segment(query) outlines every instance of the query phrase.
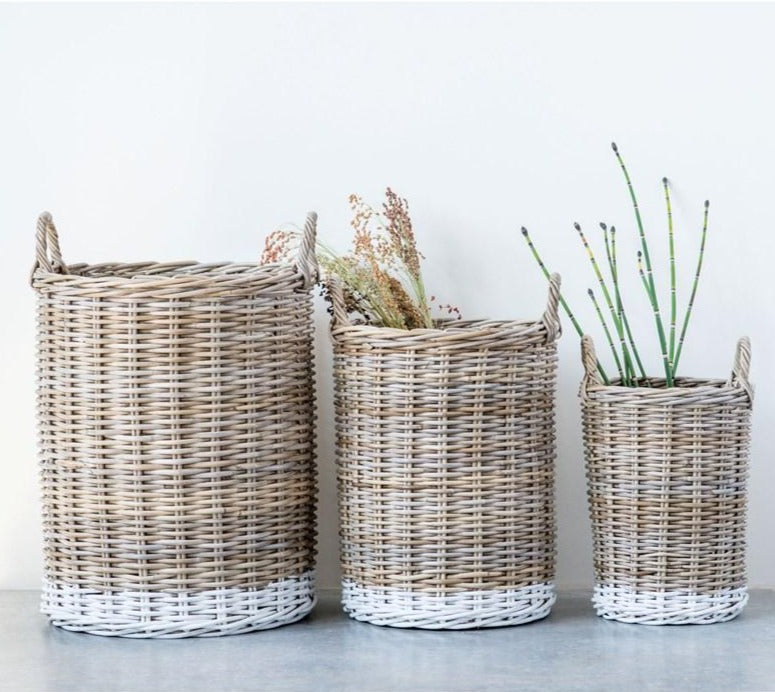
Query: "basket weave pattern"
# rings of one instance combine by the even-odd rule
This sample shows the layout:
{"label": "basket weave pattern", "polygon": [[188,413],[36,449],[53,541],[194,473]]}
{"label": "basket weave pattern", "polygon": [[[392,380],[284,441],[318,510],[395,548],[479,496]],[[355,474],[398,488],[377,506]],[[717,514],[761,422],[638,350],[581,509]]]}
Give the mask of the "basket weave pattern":
{"label": "basket weave pattern", "polygon": [[678,379],[674,388],[666,388],[664,380],[650,378],[648,387],[603,386],[596,377],[593,341],[583,338],[583,357],[586,373],[581,392],[589,506],[593,530],[596,587],[593,599],[598,615],[626,622],[656,624],[709,623],[732,619],[741,611],[747,601],[745,559],[746,485],[748,470],[752,392],[748,379],[751,346],[746,338],[739,342],[732,377],[728,380]]}
{"label": "basket weave pattern", "polygon": [[315,215],[308,216],[302,251],[296,266],[176,263],[64,265],[51,216],[43,214],[38,227],[38,256],[31,280],[37,295],[37,345],[39,448],[43,509],[45,568],[43,608],[55,624],[71,629],[125,636],[169,636],[218,635],[270,627],[301,618],[314,602],[314,396],[310,286],[315,279],[314,247]]}
{"label": "basket weave pattern", "polygon": [[543,320],[528,322],[448,322],[437,329],[409,331],[351,324],[335,286],[333,326],[336,424],[344,609],[356,619],[392,626],[454,629],[515,624],[546,616],[554,600],[554,474],[555,440],[554,405],[559,276],[552,280],[549,306]]}

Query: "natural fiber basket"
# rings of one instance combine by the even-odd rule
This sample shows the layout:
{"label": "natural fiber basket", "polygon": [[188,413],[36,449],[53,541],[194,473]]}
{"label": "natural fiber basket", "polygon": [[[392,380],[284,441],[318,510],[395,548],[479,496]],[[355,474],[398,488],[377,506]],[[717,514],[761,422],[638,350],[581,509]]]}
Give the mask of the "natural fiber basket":
{"label": "natural fiber basket", "polygon": [[332,287],[336,427],[344,609],[352,618],[382,625],[436,629],[460,629],[518,624],[546,617],[554,601],[554,500],[556,340],[560,333],[557,306],[560,280],[552,278],[548,308],[540,321],[444,322],[436,329],[405,330],[350,324],[339,287]]}
{"label": "natural fiber basket", "polygon": [[581,343],[585,374],[581,389],[588,494],[593,533],[596,584],[593,599],[598,615],[623,622],[653,624],[715,623],[738,616],[747,602],[745,558],[746,488],[749,459],[750,423],[753,395],[749,381],[750,345],[747,337],[739,341],[731,377],[728,381],[678,378],[675,387],[667,388],[663,379],[650,379],[647,386],[635,388],[602,385],[596,373],[596,359],[592,340],[585,336]]}
{"label": "natural fiber basket", "polygon": [[97,634],[136,637],[214,636],[272,627],[299,620],[314,604],[314,397],[310,287],[318,275],[314,252],[316,214],[308,215],[297,265],[169,263],[65,265],[50,214],[39,218],[32,284],[37,294],[37,398],[45,560],[42,610],[60,627]]}

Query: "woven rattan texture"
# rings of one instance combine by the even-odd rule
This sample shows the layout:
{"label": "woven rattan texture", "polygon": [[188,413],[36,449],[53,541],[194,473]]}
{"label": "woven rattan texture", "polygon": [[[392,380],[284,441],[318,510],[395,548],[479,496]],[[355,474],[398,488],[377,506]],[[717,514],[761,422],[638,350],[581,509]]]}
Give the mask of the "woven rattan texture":
{"label": "woven rattan texture", "polygon": [[[39,449],[42,489],[46,582],[79,593],[162,593],[190,595],[222,589],[258,590],[286,579],[305,580],[313,568],[315,531],[314,398],[310,285],[314,278],[309,265],[191,264],[69,265],[62,263],[51,218],[44,214],[39,229],[38,258],[32,281],[37,294],[37,346]],[[306,232],[314,238],[314,215],[309,216]]]}
{"label": "woven rattan texture", "polygon": [[350,590],[373,588],[375,597],[384,600],[392,593],[402,594],[402,602],[436,602],[451,594],[507,592],[552,582],[554,574],[554,499],[556,339],[560,332],[555,311],[560,277],[554,278],[552,304],[541,322],[449,322],[438,329],[406,331],[350,324],[341,309],[333,324],[337,450],[343,580]]}
{"label": "woven rattan texture", "polygon": [[[650,379],[650,387],[631,388],[601,385],[596,379],[592,341],[584,337],[586,374],[581,393],[589,507],[592,520],[598,607],[601,614],[631,621],[659,621],[661,613],[673,612],[676,621],[686,621],[679,611],[692,608],[709,613],[714,602],[728,614],[729,593],[738,594],[737,605],[745,595],[746,508],[752,391],[747,379],[750,350],[747,339],[741,340],[731,380],[678,379],[674,388],[665,388],[664,380]],[[686,602],[678,608],[672,601]]]}

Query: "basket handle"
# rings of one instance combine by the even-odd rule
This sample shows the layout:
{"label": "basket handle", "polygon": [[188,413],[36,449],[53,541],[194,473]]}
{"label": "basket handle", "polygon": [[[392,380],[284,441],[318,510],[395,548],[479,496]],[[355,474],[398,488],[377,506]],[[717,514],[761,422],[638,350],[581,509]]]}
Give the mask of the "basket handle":
{"label": "basket handle", "polygon": [[57,231],[50,212],[43,212],[38,216],[36,234],[36,254],[31,273],[31,279],[37,269],[41,268],[47,272],[52,273],[69,274],[68,269],[62,258]]}
{"label": "basket handle", "polygon": [[346,327],[351,325],[347,309],[345,304],[343,288],[339,280],[335,278],[331,278],[327,283],[328,292],[331,298],[333,314],[332,325],[333,328],[340,327]]}
{"label": "basket handle", "polygon": [[583,335],[581,339],[581,356],[584,369],[584,374],[581,386],[582,392],[586,390],[590,385],[600,385],[602,382],[598,374],[598,363],[593,338],[589,335]]}
{"label": "basket handle", "polygon": [[733,365],[732,372],[728,381],[728,386],[738,386],[745,390],[751,400],[753,400],[753,388],[749,380],[749,376],[751,356],[751,343],[749,337],[743,337],[738,340]]}
{"label": "basket handle", "polygon": [[318,282],[319,274],[317,258],[315,253],[316,239],[317,213],[313,211],[307,214],[295,263],[297,270],[302,274],[304,281],[304,288],[309,289]]}
{"label": "basket handle", "polygon": [[561,276],[557,273],[553,273],[550,278],[547,306],[542,318],[542,321],[547,331],[548,337],[548,342],[553,342],[562,335],[562,330],[558,312],[558,306],[560,298]]}

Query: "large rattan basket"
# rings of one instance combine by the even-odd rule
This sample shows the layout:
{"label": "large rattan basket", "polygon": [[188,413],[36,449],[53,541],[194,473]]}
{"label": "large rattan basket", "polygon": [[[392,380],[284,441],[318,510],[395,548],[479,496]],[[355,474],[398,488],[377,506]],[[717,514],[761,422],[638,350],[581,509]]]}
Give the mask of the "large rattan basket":
{"label": "large rattan basket", "polygon": [[745,555],[745,532],[751,413],[753,394],[749,381],[750,345],[747,337],[739,340],[731,378],[726,380],[678,378],[674,387],[666,388],[664,379],[649,379],[648,385],[635,388],[602,385],[597,375],[594,347],[590,337],[583,337],[581,350],[586,374],[581,386],[581,395],[589,506],[593,532],[595,577],[594,606],[601,617],[630,623],[659,624],[715,623],[738,616],[747,602]]}
{"label": "large rattan basket", "polygon": [[459,629],[520,624],[547,616],[554,601],[555,528],[554,503],[556,340],[560,333],[557,311],[559,276],[551,281],[549,304],[542,319],[532,321],[447,322],[435,329],[401,330],[350,323],[338,287],[332,287],[336,430],[344,610],[355,619],[381,625],[435,629]]}
{"label": "large rattan basket", "polygon": [[310,288],[318,274],[314,253],[316,215],[308,215],[296,265],[158,263],[65,265],[50,214],[39,218],[32,283],[37,295],[37,398],[45,562],[42,610],[60,627],[97,634],[136,637],[216,636],[272,627],[301,619],[314,605],[315,476],[314,465],[314,395]]}

